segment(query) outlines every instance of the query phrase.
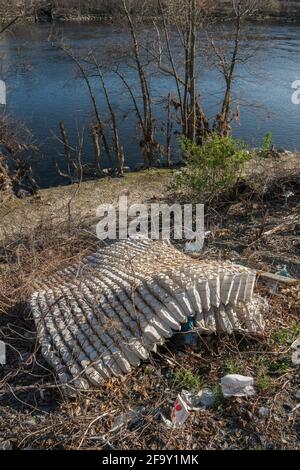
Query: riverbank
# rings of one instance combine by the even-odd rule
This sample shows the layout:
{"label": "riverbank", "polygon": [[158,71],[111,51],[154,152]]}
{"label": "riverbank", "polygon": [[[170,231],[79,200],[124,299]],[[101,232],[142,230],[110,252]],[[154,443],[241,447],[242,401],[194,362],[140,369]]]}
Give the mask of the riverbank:
{"label": "riverbank", "polygon": [[[11,197],[0,204],[0,243],[15,245],[16,240],[39,237],[41,232],[49,229],[60,235],[75,230],[75,232],[86,231],[92,235],[93,242],[97,242],[95,227],[98,220],[96,216],[97,207],[101,204],[111,204],[118,207],[119,196],[126,195],[128,199],[128,205],[139,203],[148,205],[152,202],[169,203],[203,203],[201,196],[172,188],[172,182],[175,175],[181,169],[152,169],[128,173],[122,178],[109,177],[87,181],[81,183],[39,190],[37,195],[21,199]],[[242,254],[249,244],[256,243],[256,234],[276,223],[280,225],[293,209],[296,214],[300,201],[300,155],[287,152],[276,158],[250,160],[241,183],[228,194],[220,195],[212,207],[206,207],[206,219],[207,229],[215,231],[210,242],[215,250]],[[278,264],[286,263],[293,275],[300,276],[300,265],[297,252],[300,241],[291,234],[291,238],[279,239],[277,246],[268,244],[268,240],[264,240],[261,248],[253,257],[253,267],[257,269],[268,269],[277,260]]]}
{"label": "riverbank", "polygon": [[[22,199],[13,197],[0,204],[0,241],[7,236],[11,237],[15,234],[28,228],[28,231],[41,224],[46,220],[60,224],[67,221],[69,216],[69,206],[71,201],[72,213],[76,214],[76,221],[84,220],[85,224],[91,224],[96,215],[97,206],[104,203],[113,204],[117,203],[119,195],[127,193],[129,203],[140,203],[149,200],[166,196],[167,188],[171,181],[174,170],[166,169],[153,169],[127,173],[125,177],[121,178],[106,177],[83,182],[79,185],[75,184],[39,190],[37,195]],[[28,221],[30,221],[30,226],[28,227]]]}
{"label": "riverbank", "polygon": [[[30,24],[35,23],[39,24],[48,23],[89,23],[109,24],[120,23],[120,17],[116,18],[115,16],[107,14],[92,14],[64,13],[56,12],[52,13],[50,12],[42,16],[30,15],[21,15],[18,19],[18,24]],[[297,24],[300,23],[300,6],[299,11],[289,14],[280,12],[280,13],[259,14],[247,20],[250,23],[261,23],[265,22],[269,24],[275,24],[284,22]],[[15,16],[0,16],[0,24],[5,24],[14,20]],[[215,18],[223,21],[226,19],[226,15],[217,14]]]}
{"label": "riverbank", "polygon": [[[200,202],[196,196],[173,191],[168,187],[174,172],[169,170],[149,170],[129,174],[124,178],[88,181],[80,184],[41,190],[36,197],[8,200],[0,209],[2,236],[0,252],[0,337],[7,345],[7,361],[0,371],[0,446],[15,449],[149,449],[156,450],[221,449],[225,450],[248,449],[299,449],[300,428],[297,418],[300,386],[298,369],[291,361],[291,344],[299,337],[300,321],[300,286],[284,284],[275,287],[257,283],[255,291],[264,297],[269,307],[265,313],[266,327],[265,334],[255,338],[243,335],[202,337],[196,350],[170,342],[123,380],[112,379],[99,389],[70,398],[64,394],[53,372],[45,362],[37,345],[36,329],[27,303],[37,280],[51,276],[56,271],[79,261],[98,246],[95,230],[96,208],[102,202],[116,204],[120,195],[128,195],[129,203],[138,202]],[[286,156],[252,163],[247,169],[243,185],[236,189],[234,196],[220,198],[217,205],[206,208],[206,227],[209,232],[199,259],[229,260],[263,271],[274,272],[285,269],[296,278],[298,270],[300,182],[299,156]],[[214,398],[213,404],[204,409],[191,413],[186,423],[170,432],[160,414],[169,418],[177,395],[184,389],[194,393],[208,387]],[[254,377],[256,395],[248,398],[223,398],[219,384],[221,377],[229,373]]]}

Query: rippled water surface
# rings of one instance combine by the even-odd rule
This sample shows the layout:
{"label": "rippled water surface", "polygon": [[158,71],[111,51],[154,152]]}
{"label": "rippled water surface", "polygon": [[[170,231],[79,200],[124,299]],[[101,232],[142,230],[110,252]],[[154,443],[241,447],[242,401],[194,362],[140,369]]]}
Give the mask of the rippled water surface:
{"label": "rippled water surface", "polygon": [[[62,181],[57,174],[53,162],[61,157],[62,151],[61,144],[52,137],[51,129],[58,134],[58,124],[62,119],[70,133],[71,141],[75,142],[76,128],[80,129],[88,124],[91,118],[91,106],[85,85],[80,79],[76,79],[76,69],[73,63],[48,41],[50,29],[49,25],[24,25],[17,28],[14,34],[7,34],[0,42],[2,65],[2,76],[6,81],[8,89],[7,106],[8,112],[24,120],[32,130],[36,140],[41,144],[42,157],[34,168],[40,185],[45,187],[58,184]],[[236,83],[235,94],[241,104],[241,122],[234,127],[235,136],[243,137],[250,145],[258,145],[266,132],[272,131],[274,142],[277,146],[292,150],[300,149],[300,106],[292,104],[292,83],[296,80],[300,80],[300,25],[253,25],[250,29],[250,39],[253,45],[259,45],[259,51],[255,58],[250,59],[247,70],[243,70]],[[111,26],[95,25],[68,25],[59,27],[59,36],[77,52],[85,52],[90,48],[96,48],[104,66],[110,62],[112,47],[126,44],[126,39],[123,32]],[[113,104],[118,113],[122,142],[125,148],[127,166],[132,166],[141,161],[141,153],[136,136],[136,121],[128,94],[114,73],[106,72],[105,79],[111,94]],[[220,98],[220,79],[215,70],[201,67],[200,81],[204,107],[209,115],[213,116]],[[155,113],[159,127],[165,111],[160,99],[174,89],[174,84],[170,78],[154,76],[151,79],[151,89],[156,102]],[[93,158],[91,144],[87,134],[83,157],[87,161]],[[125,60],[120,66],[126,69],[130,82],[135,86],[136,80],[134,71],[127,68]],[[104,111],[104,103],[101,93],[97,93],[100,107]],[[94,81],[96,89],[100,86]]]}

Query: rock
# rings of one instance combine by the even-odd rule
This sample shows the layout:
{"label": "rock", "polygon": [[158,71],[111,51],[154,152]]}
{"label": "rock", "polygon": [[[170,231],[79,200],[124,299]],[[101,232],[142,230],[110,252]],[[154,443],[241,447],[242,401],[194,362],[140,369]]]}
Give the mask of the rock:
{"label": "rock", "polygon": [[298,390],[295,395],[295,398],[300,401],[300,390]]}

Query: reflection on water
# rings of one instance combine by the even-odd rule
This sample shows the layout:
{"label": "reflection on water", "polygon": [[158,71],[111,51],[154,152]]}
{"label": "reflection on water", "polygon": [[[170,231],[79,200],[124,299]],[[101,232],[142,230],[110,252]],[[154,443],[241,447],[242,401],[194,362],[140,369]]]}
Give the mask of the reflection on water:
{"label": "reflection on water", "polygon": [[[43,157],[34,167],[40,186],[48,186],[61,183],[61,179],[56,173],[53,162],[61,157],[62,145],[52,137],[51,129],[58,134],[58,122],[63,120],[70,134],[70,139],[75,142],[76,129],[88,125],[91,118],[91,106],[85,85],[79,80],[75,80],[76,72],[73,63],[47,41],[49,34],[49,25],[24,25],[17,28],[15,34],[8,34],[0,41],[1,73],[0,79],[5,78],[8,87],[7,108],[8,112],[25,120],[34,133],[36,139],[41,145]],[[248,68],[238,80],[235,89],[235,94],[241,104],[241,123],[234,126],[234,134],[245,139],[249,144],[254,146],[260,143],[265,133],[272,130],[275,145],[292,150],[300,149],[299,125],[300,121],[300,107],[292,104],[292,83],[300,77],[300,25],[271,25],[267,26],[253,25],[250,29],[250,40],[260,44],[261,49],[257,57],[250,60]],[[88,24],[82,25],[68,24],[60,27],[60,36],[79,53],[95,46],[103,64],[109,61],[112,46],[124,43],[124,33],[111,26]],[[136,136],[136,120],[134,114],[128,112],[132,110],[132,104],[126,91],[115,74],[107,72],[105,78],[110,91],[113,104],[118,113],[120,132],[126,155],[126,165],[134,166],[142,159]],[[201,68],[200,80],[204,106],[208,115],[213,116],[220,97],[219,78],[214,70]],[[152,76],[151,81],[151,89],[156,101],[155,112],[158,128],[165,111],[159,99],[175,89],[171,78]],[[85,161],[93,158],[92,146],[86,129]],[[135,74],[131,69],[129,81],[135,84]],[[99,93],[99,104],[104,114],[104,102]]]}

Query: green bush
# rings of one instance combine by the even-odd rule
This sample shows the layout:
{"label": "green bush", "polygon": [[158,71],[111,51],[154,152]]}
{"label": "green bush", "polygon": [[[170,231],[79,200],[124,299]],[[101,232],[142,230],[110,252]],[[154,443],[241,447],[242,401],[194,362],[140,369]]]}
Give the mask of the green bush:
{"label": "green bush", "polygon": [[267,132],[269,133],[265,134],[260,152],[259,151],[259,156],[262,158],[267,158],[269,155],[272,148],[272,144],[273,136],[272,132]]}
{"label": "green bush", "polygon": [[211,199],[224,190],[228,190],[237,183],[241,176],[246,162],[251,159],[251,154],[247,151],[244,143],[230,136],[226,137],[221,137],[216,134],[212,134],[206,142],[200,147],[187,139],[182,140],[182,148],[184,153],[186,164],[186,168],[174,177],[173,187],[176,189],[185,188],[206,194]]}
{"label": "green bush", "polygon": [[186,388],[189,390],[192,389],[201,389],[204,385],[202,377],[198,375],[191,372],[190,370],[184,368],[173,374],[172,378],[175,384],[175,385]]}

